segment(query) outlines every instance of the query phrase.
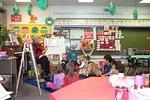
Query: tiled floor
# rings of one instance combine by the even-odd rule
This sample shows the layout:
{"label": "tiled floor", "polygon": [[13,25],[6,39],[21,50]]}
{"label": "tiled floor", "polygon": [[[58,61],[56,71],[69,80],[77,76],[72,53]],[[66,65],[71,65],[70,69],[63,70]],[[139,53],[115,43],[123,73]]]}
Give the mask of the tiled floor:
{"label": "tiled floor", "polygon": [[18,95],[11,100],[49,100],[49,96],[48,98],[49,92],[45,91],[42,89],[41,88],[42,92],[42,93],[41,97],[39,94],[38,87],[33,86],[26,83],[24,83],[23,86],[20,87],[18,93]]}

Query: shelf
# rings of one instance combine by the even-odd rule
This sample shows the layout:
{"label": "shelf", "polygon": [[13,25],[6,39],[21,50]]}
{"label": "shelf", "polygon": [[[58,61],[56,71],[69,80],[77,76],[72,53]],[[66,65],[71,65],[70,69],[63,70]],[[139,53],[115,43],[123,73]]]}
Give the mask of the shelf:
{"label": "shelf", "polygon": [[97,51],[117,51],[114,49],[97,49]]}
{"label": "shelf", "polygon": [[82,40],[78,38],[71,38],[73,39],[69,39],[72,40]]}

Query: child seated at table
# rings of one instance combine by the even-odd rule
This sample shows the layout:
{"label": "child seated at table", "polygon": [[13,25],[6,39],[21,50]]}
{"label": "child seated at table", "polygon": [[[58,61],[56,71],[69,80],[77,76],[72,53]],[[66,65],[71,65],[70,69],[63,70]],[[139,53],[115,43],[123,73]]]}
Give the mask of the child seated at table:
{"label": "child seated at table", "polygon": [[64,80],[65,74],[62,67],[59,65],[58,65],[57,69],[57,73],[54,75],[53,80],[54,80],[52,84],[52,82],[47,82],[46,85],[47,88],[52,88],[50,89],[56,90],[60,88],[62,88],[60,87],[64,84]]}

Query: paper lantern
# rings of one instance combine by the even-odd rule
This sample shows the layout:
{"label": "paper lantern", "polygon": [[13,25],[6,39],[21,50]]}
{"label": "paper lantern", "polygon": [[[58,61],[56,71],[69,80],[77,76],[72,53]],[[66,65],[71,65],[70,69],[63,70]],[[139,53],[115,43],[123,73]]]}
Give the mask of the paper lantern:
{"label": "paper lantern", "polygon": [[135,9],[133,12],[133,19],[136,20],[138,19],[138,11]]}
{"label": "paper lantern", "polygon": [[108,10],[111,15],[114,15],[116,12],[116,8],[115,4],[111,1],[111,2],[108,6]]}
{"label": "paper lantern", "polygon": [[52,24],[56,21],[51,17],[47,17],[45,20],[46,25],[50,25],[48,26],[54,25]]}
{"label": "paper lantern", "polygon": [[48,0],[37,0],[37,4],[38,6],[41,10],[45,10],[48,6]]}
{"label": "paper lantern", "polygon": [[16,3],[13,8],[13,11],[14,15],[18,15],[19,13],[19,7],[17,3]]}
{"label": "paper lantern", "polygon": [[33,5],[29,4],[27,6],[27,14],[30,15],[31,15],[32,11],[32,6]]}

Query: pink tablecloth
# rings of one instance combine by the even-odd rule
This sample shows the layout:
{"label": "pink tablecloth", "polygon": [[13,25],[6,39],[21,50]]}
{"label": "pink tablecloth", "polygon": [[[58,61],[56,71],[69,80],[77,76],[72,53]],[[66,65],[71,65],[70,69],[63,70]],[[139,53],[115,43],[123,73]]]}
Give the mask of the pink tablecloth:
{"label": "pink tablecloth", "polygon": [[50,95],[50,100],[114,100],[115,92],[114,88],[112,88],[110,83],[108,81],[108,77],[92,77],[87,79],[76,81],[78,82],[72,83],[72,84],[65,87],[51,94]]}

